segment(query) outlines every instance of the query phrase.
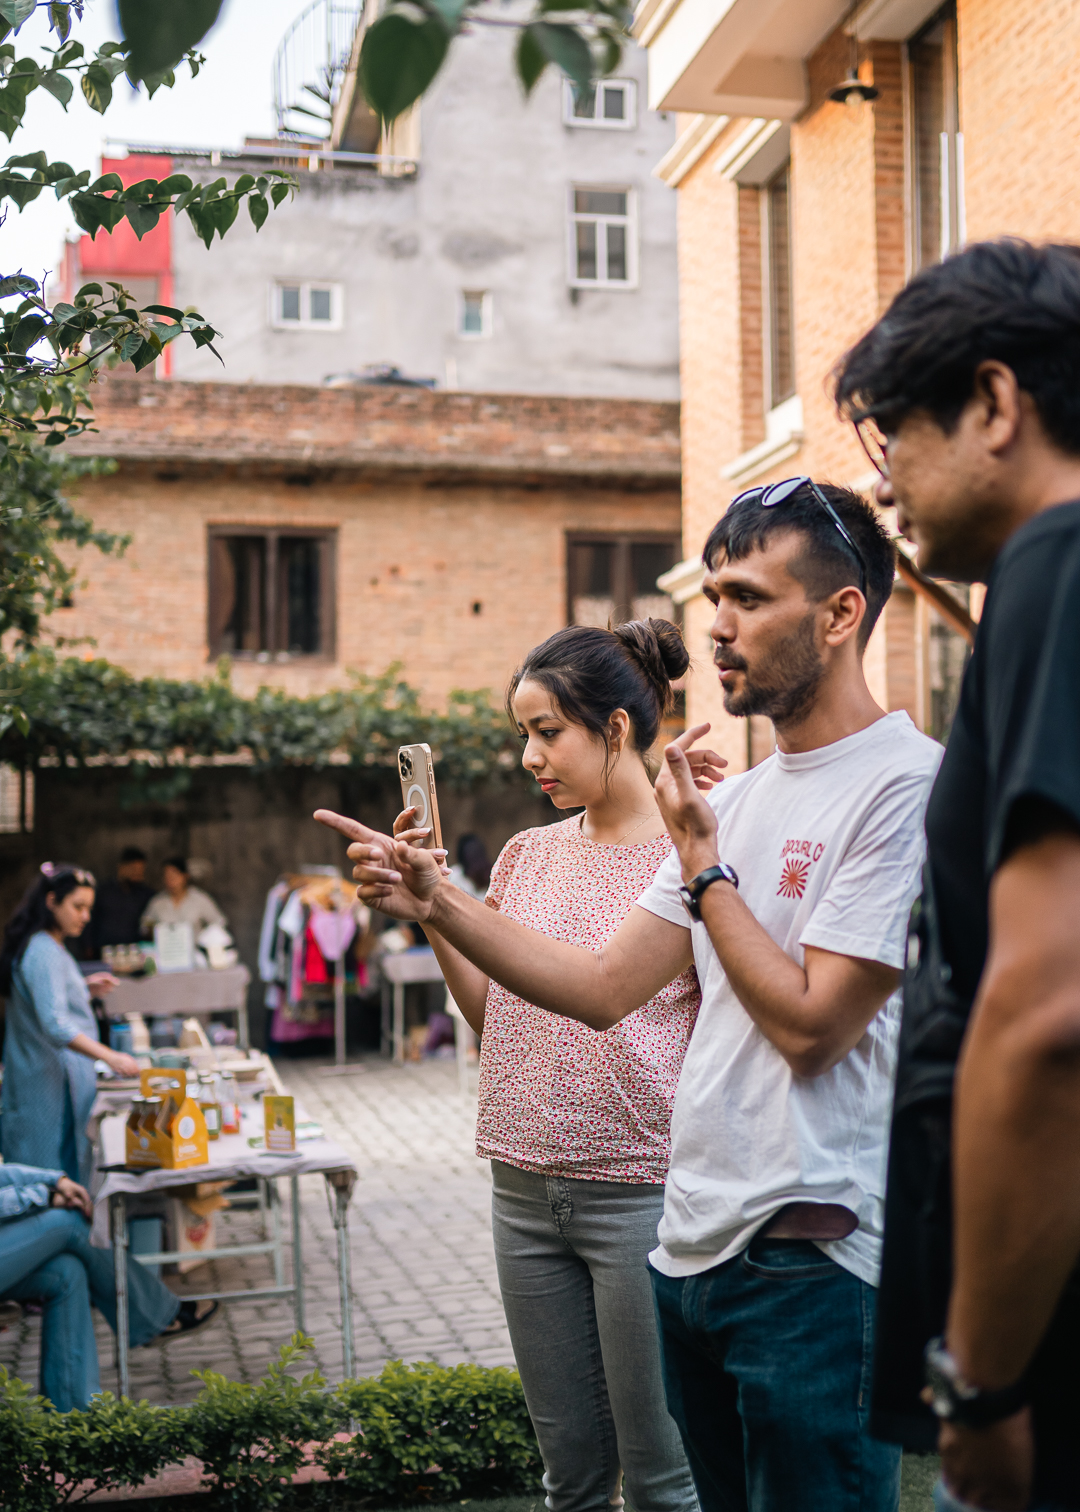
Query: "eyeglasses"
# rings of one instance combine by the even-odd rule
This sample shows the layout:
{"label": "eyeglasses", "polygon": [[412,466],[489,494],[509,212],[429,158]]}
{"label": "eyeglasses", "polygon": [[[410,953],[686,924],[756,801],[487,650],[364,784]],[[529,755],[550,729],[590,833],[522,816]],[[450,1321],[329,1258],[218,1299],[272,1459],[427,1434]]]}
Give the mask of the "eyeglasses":
{"label": "eyeglasses", "polygon": [[55,863],[47,861],[41,864],[39,871],[48,881],[54,881],[63,876],[70,875],[74,877],[78,885],[96,888],[95,878],[91,872],[66,863]]}
{"label": "eyeglasses", "polygon": [[732,506],[757,495],[762,508],[774,507],[791,500],[802,488],[808,488],[816,500],[823,508],[857,561],[860,572],[860,589],[866,597],[868,575],[865,558],[829,500],[811,478],[805,475],[788,479],[763,487],[751,488],[736,496],[731,502]]}
{"label": "eyeglasses", "polygon": [[889,479],[888,446],[888,439],[872,416],[867,416],[854,423],[858,438],[867,456],[879,474],[885,479]]}

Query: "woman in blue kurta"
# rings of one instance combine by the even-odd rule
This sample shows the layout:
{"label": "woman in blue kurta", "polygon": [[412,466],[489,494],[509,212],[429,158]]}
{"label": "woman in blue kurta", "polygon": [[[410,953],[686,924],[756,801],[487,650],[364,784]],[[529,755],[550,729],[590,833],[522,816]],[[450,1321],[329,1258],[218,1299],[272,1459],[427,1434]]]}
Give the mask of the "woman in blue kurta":
{"label": "woman in blue kurta", "polygon": [[0,991],[7,995],[0,1143],[4,1160],[64,1172],[74,1181],[87,1186],[92,1168],[92,1149],[85,1131],[96,1093],[95,1059],[103,1060],[120,1075],[137,1075],[137,1061],[98,1042],[89,988],[104,992],[116,983],[106,974],[85,980],[63,942],[82,933],[95,900],[93,875],[71,865],[46,863],[6,928],[0,956]]}

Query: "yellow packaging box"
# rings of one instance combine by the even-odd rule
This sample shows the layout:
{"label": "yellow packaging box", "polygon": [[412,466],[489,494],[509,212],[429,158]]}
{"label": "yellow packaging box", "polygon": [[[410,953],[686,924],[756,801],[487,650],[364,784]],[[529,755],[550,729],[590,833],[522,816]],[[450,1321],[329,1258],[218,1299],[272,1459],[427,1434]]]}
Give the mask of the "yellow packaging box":
{"label": "yellow packaging box", "polygon": [[293,1152],[296,1147],[294,1097],[282,1095],[263,1095],[264,1119],[264,1138],[266,1151],[281,1152]]}
{"label": "yellow packaging box", "polygon": [[127,1128],[125,1157],[127,1165],[179,1169],[208,1163],[208,1141],[204,1116],[196,1100],[187,1093],[187,1073],[181,1068],[145,1068],[140,1073],[140,1089],[143,1096],[162,1096],[161,1113],[152,1129],[143,1124],[139,1129]]}

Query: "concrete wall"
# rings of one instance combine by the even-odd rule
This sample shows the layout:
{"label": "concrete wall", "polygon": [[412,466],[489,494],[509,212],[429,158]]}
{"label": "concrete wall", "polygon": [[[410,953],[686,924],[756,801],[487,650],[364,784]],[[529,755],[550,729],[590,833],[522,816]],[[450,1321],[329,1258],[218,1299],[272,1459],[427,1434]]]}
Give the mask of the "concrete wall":
{"label": "concrete wall", "polygon": [[[645,55],[631,46],[617,75],[638,81],[637,125],[631,131],[564,126],[561,73],[551,68],[526,103],[511,62],[516,31],[481,26],[454,44],[449,65],[421,106],[421,163],[416,179],[393,179],[341,168],[301,174],[297,198],[271,214],[258,236],[243,213],[224,242],[207,251],[184,218],[175,226],[175,302],[201,310],[221,326],[224,373],[212,355],[174,348],[176,376],[234,381],[321,382],[326,375],[384,362],[451,388],[481,391],[670,398],[678,396],[677,278],[674,192],[650,173],[675,138],[675,118],[645,109]],[[571,290],[568,281],[568,203],[574,184],[632,188],[637,204],[640,270],[637,288]],[[340,331],[272,330],[268,315],[272,285],[280,278],[331,280],[344,285],[344,328]],[[492,292],[493,334],[483,339],[457,335],[458,303],[463,289]]]}

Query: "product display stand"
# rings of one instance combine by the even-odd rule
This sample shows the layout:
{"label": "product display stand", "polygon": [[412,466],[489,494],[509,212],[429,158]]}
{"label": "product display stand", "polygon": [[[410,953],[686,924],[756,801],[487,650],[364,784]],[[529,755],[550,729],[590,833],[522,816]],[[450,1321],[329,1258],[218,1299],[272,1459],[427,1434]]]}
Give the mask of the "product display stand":
{"label": "product display stand", "polygon": [[386,1002],[384,997],[382,1045],[384,1054],[389,1045],[392,1051],[392,1059],[397,1064],[404,1064],[405,1012],[405,985],[419,983],[440,982],[444,979],[433,950],[429,947],[420,946],[397,954],[383,956],[380,963],[384,977],[392,986],[392,1020],[387,1024]]}

